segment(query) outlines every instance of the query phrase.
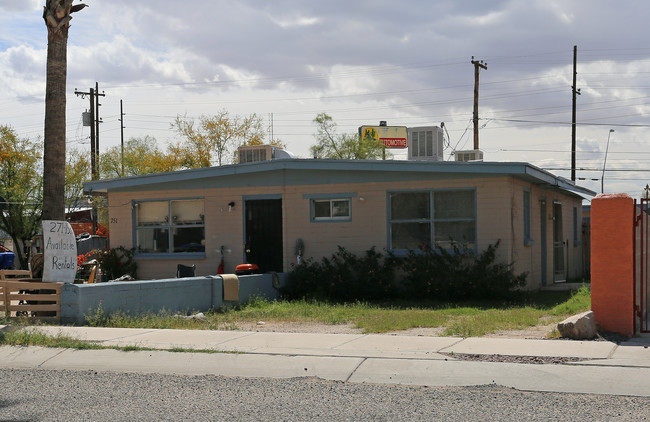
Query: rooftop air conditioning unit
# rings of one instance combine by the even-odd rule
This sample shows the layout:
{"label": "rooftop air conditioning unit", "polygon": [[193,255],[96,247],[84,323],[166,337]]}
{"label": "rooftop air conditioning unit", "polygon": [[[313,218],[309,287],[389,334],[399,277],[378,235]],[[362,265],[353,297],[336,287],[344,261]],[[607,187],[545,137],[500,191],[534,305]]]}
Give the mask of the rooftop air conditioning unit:
{"label": "rooftop air conditioning unit", "polygon": [[483,151],[479,150],[465,150],[461,151],[455,151],[455,161],[462,162],[479,161],[483,161]]}
{"label": "rooftop air conditioning unit", "polygon": [[408,140],[408,159],[420,161],[443,161],[443,149],[444,145],[443,128],[436,126],[427,126],[425,127],[419,127],[407,128]]}
{"label": "rooftop air conditioning unit", "polygon": [[245,163],[257,162],[278,159],[285,159],[296,158],[292,153],[271,145],[247,145],[238,147],[238,158],[240,164]]}

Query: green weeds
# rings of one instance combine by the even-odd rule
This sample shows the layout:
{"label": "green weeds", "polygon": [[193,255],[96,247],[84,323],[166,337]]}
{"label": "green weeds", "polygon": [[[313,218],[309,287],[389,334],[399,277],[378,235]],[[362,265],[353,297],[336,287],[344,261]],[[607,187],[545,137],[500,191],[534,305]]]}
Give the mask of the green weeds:
{"label": "green weeds", "polygon": [[[40,331],[35,327],[30,328],[16,329],[6,332],[0,333],[0,345],[25,346],[37,346],[51,348],[60,348],[82,350],[100,350],[109,349],[127,352],[136,351],[153,351],[158,349],[143,347],[135,345],[121,346],[106,346],[91,342],[84,341],[60,334],[54,336],[48,335]],[[214,353],[241,353],[230,351],[222,351],[211,349],[203,349],[183,348],[178,347],[165,350],[169,352],[180,352],[203,353],[213,354]]]}
{"label": "green weeds", "polygon": [[516,301],[463,301],[452,304],[433,302],[414,303],[410,302],[382,303],[357,302],[351,303],[334,303],[312,300],[272,301],[256,297],[248,303],[231,308],[206,312],[203,319],[186,318],[166,312],[140,315],[127,315],[123,313],[106,314],[99,308],[86,316],[91,326],[138,328],[200,329],[211,330],[237,330],[242,325],[264,321],[268,323],[277,322],[337,324],[350,324],[368,333],[381,333],[418,328],[441,328],[441,335],[458,336],[480,336],[500,330],[519,330],[538,325],[555,323],[571,315],[590,309],[590,291],[586,286],[575,292],[544,292],[527,295]]}

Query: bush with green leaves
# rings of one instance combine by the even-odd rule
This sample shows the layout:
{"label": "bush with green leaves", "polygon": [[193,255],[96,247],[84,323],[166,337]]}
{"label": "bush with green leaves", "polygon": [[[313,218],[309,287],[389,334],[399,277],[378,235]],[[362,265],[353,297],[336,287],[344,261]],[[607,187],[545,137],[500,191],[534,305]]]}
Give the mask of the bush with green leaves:
{"label": "bush with green leaves", "polygon": [[97,261],[102,272],[109,280],[113,280],[125,275],[129,275],[134,278],[137,278],[137,264],[134,259],[135,248],[128,249],[122,246],[115,248],[94,249],[84,255],[78,256],[78,266],[93,259]]}
{"label": "bush with green leaves", "polygon": [[389,298],[395,293],[394,274],[391,262],[373,248],[365,252],[364,256],[358,257],[339,245],[337,252],[330,258],[324,258],[319,262],[309,259],[305,259],[299,264],[292,267],[287,286],[282,291],[284,297],[292,299],[300,299],[304,298],[321,300],[344,301],[371,300],[379,300]]}
{"label": "bush with green leaves", "polygon": [[323,258],[320,262],[308,259],[292,267],[287,285],[282,291],[284,297],[290,299],[310,299],[336,301],[371,301],[392,300],[399,298],[418,301],[425,300],[443,301],[477,299],[500,300],[513,298],[526,283],[527,273],[514,275],[511,264],[496,262],[496,253],[499,246],[499,241],[479,253],[456,244],[449,250],[440,247],[411,251],[404,257],[397,257],[391,254],[384,256],[372,248],[359,258],[341,246],[331,258]]}
{"label": "bush with green leaves", "polygon": [[410,251],[405,258],[393,258],[397,266],[403,271],[404,275],[401,281],[402,293],[406,299],[455,300],[478,299],[509,299],[518,293],[518,289],[526,284],[527,273],[513,274],[512,265],[496,261],[496,254],[500,241],[477,254],[473,249],[460,246],[454,243],[451,250],[438,247],[434,248],[426,247],[418,251]]}
{"label": "bush with green leaves", "polygon": [[137,278],[137,264],[134,259],[135,248],[128,249],[121,246],[116,248],[111,248],[104,251],[100,259],[99,259],[103,274],[107,274],[108,279],[111,280],[116,279],[124,275],[129,275],[134,278]]}

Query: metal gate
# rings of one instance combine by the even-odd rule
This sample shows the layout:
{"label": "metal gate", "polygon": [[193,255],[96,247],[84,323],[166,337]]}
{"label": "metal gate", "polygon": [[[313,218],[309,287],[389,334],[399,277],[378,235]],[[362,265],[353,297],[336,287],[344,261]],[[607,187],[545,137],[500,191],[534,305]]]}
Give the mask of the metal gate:
{"label": "metal gate", "polygon": [[650,298],[650,223],[648,216],[648,205],[650,202],[650,198],[642,198],[640,201],[634,200],[634,223],[635,227],[634,258],[634,316],[635,332],[647,333],[650,332],[650,314],[649,310]]}

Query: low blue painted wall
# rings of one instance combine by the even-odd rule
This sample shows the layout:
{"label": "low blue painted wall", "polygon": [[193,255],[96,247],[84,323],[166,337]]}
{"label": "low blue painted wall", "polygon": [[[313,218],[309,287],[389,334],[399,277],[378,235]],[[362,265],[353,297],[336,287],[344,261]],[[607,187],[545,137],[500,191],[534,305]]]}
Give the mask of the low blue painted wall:
{"label": "low blue painted wall", "polygon": [[[134,315],[164,311],[173,312],[194,312],[205,311],[223,306],[223,279],[219,276],[191,277],[190,278],[86,284],[66,284],[62,286],[61,297],[61,321],[65,323],[84,324],[86,320],[85,315],[89,315],[100,306],[105,313],[123,312],[130,315]],[[273,300],[279,298],[279,292],[273,285],[273,274],[239,276],[239,303],[244,303],[254,296],[261,296]],[[288,276],[287,272],[275,275],[279,278],[280,285],[284,285]]]}

